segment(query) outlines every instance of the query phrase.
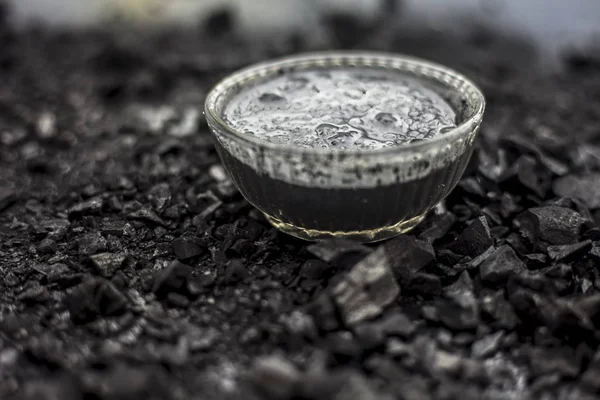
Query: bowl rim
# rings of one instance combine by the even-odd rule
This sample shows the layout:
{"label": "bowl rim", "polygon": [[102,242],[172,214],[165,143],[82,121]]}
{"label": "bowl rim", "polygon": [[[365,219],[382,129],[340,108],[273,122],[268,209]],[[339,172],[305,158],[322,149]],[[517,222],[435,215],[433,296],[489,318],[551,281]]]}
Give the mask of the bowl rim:
{"label": "bowl rim", "polygon": [[[396,154],[408,151],[417,151],[422,148],[451,143],[474,130],[482,121],[486,106],[485,98],[479,87],[461,73],[437,63],[411,56],[394,53],[363,51],[328,51],[301,53],[256,63],[236,71],[222,79],[209,91],[204,104],[204,112],[210,129],[215,135],[214,128],[220,128],[218,132],[236,141],[241,141],[261,148],[284,153],[299,154],[310,154],[328,156],[334,155],[338,156],[375,155]],[[219,101],[232,89],[277,72],[293,68],[328,67],[326,66],[381,68],[390,68],[435,80],[459,92],[460,88],[454,87],[448,82],[441,80],[440,76],[446,76],[459,83],[470,96],[474,95],[475,99],[472,103],[475,107],[474,113],[450,131],[429,139],[403,145],[376,149],[334,149],[310,147],[299,147],[269,142],[239,131],[224,120],[218,110]]]}

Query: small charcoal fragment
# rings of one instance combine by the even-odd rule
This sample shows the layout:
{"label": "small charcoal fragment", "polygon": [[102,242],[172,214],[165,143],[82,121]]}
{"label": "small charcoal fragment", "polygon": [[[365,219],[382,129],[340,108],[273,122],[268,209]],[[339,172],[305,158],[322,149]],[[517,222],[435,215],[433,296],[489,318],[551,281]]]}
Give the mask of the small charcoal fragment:
{"label": "small charcoal fragment", "polygon": [[492,355],[499,350],[504,334],[503,330],[487,336],[486,336],[472,344],[472,356],[479,358],[486,358]]}
{"label": "small charcoal fragment", "polygon": [[523,272],[526,268],[523,262],[518,257],[510,246],[504,245],[496,250],[480,265],[479,269],[482,281],[490,284],[494,284],[504,282],[513,274],[517,274]]}
{"label": "small charcoal fragment", "polygon": [[169,204],[171,200],[171,193],[169,185],[166,183],[161,183],[152,187],[148,195],[148,198],[157,212],[162,212]]}
{"label": "small charcoal fragment", "polygon": [[401,291],[396,283],[394,275],[390,268],[390,261],[383,245],[356,264],[348,274],[332,288],[332,295],[347,325],[354,325],[380,315],[384,308],[395,300]]}
{"label": "small charcoal fragment", "polygon": [[583,176],[573,175],[569,175],[559,178],[554,182],[553,189],[556,194],[563,197],[572,197],[580,200],[590,209],[596,209],[600,208],[600,173],[591,174]]}
{"label": "small charcoal fragment", "polygon": [[307,247],[307,251],[328,264],[340,264],[351,265],[361,259],[368,255],[371,251],[368,247],[358,243],[344,239],[332,239],[314,244]]}
{"label": "small charcoal fragment", "polygon": [[290,362],[278,355],[271,355],[260,359],[255,362],[250,371],[249,376],[250,381],[256,388],[260,392],[272,400],[282,400],[291,399],[295,393],[298,385],[301,379],[301,375],[297,368]]}
{"label": "small charcoal fragment", "polygon": [[107,242],[101,234],[97,232],[87,234],[80,238],[79,243],[79,254],[83,256],[87,256],[107,250]]}
{"label": "small charcoal fragment", "polygon": [[229,262],[225,270],[224,279],[225,283],[229,284],[233,284],[241,281],[245,279],[250,275],[243,261],[239,259],[234,259]]}
{"label": "small charcoal fragment", "polygon": [[573,260],[573,259],[582,257],[584,255],[592,248],[592,243],[589,239],[585,241],[573,244],[549,246],[547,250],[550,258],[555,261]]}
{"label": "small charcoal fragment", "polygon": [[152,290],[154,292],[159,296],[165,296],[172,292],[184,292],[186,289],[186,285],[191,275],[193,270],[190,266],[174,260],[170,265],[161,271],[158,272],[155,278]]}
{"label": "small charcoal fragment", "polygon": [[171,245],[174,252],[177,258],[181,260],[184,260],[195,257],[203,253],[203,247],[201,242],[198,238],[192,237],[182,237],[172,241]]}
{"label": "small charcoal fragment", "polygon": [[532,208],[519,215],[517,219],[518,226],[531,242],[535,243],[539,239],[554,245],[570,244],[578,240],[580,228],[585,221],[577,212],[564,207],[552,206]]}
{"label": "small charcoal fragment", "polygon": [[94,197],[82,202],[75,205],[68,210],[69,218],[74,219],[80,218],[87,215],[91,215],[98,214],[102,210],[103,202],[102,198],[98,197]]}
{"label": "small charcoal fragment", "polygon": [[124,312],[128,302],[126,297],[110,282],[100,278],[95,278],[87,281],[74,288],[65,298],[65,303],[69,311],[71,319],[76,323],[84,323],[92,321],[98,316],[105,316],[118,315]]}
{"label": "small charcoal fragment", "polygon": [[143,222],[158,226],[162,226],[162,227],[166,226],[165,222],[160,218],[152,211],[146,208],[142,208],[132,212],[127,215],[129,219],[139,220]]}
{"label": "small charcoal fragment", "polygon": [[106,277],[111,277],[121,267],[123,263],[126,258],[126,254],[122,253],[100,253],[89,256],[89,261],[92,266],[101,276]]}
{"label": "small charcoal fragment", "polygon": [[441,294],[441,281],[439,276],[430,274],[422,273],[417,273],[412,276],[408,290],[412,294],[416,294],[424,296],[435,296]]}
{"label": "small charcoal fragment", "polygon": [[474,257],[482,253],[493,244],[493,240],[491,236],[489,227],[485,217],[480,217],[473,220],[448,247],[448,249],[457,254]]}
{"label": "small charcoal fragment", "polygon": [[417,227],[420,231],[419,238],[428,242],[432,243],[446,235],[456,221],[456,219],[454,215],[448,212],[445,212],[440,214],[435,214],[429,217],[422,223],[422,227]]}
{"label": "small charcoal fragment", "polygon": [[412,278],[413,273],[417,272],[425,267],[435,260],[435,253],[431,244],[427,242],[416,239],[412,236],[406,235],[401,235],[384,244],[383,247],[388,260],[396,278],[404,286],[409,285]]}

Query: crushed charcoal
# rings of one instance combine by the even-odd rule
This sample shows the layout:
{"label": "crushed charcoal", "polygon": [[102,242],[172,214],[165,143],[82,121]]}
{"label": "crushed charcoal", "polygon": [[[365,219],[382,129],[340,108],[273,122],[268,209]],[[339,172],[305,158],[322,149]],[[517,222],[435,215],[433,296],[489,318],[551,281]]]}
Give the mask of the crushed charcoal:
{"label": "crushed charcoal", "polygon": [[600,175],[599,173],[581,176],[573,175],[567,175],[556,180],[553,185],[553,189],[556,194],[563,197],[572,197],[580,200],[590,209],[596,209],[600,208]]}
{"label": "crushed charcoal", "polygon": [[473,220],[460,234],[453,242],[448,245],[448,249],[457,254],[474,257],[480,254],[493,244],[489,226],[485,217],[480,217]]}
{"label": "crushed charcoal", "polygon": [[532,208],[519,215],[517,222],[519,227],[527,238],[534,244],[538,239],[554,245],[570,244],[578,240],[581,227],[585,221],[577,212],[564,207],[552,206],[540,207]]}
{"label": "crushed charcoal", "polygon": [[526,269],[525,265],[518,257],[514,251],[510,246],[506,245],[495,250],[479,267],[480,275],[483,282],[490,284],[495,284],[505,282],[512,274],[518,274]]}
{"label": "crushed charcoal", "polygon": [[331,290],[332,296],[347,325],[354,325],[377,316],[381,314],[384,308],[394,301],[400,292],[393,273],[390,267],[390,261],[384,247],[379,247],[376,251],[361,260]]}
{"label": "crushed charcoal", "polygon": [[176,257],[181,260],[186,260],[197,256],[203,253],[204,249],[203,243],[199,238],[191,237],[183,237],[175,239],[171,243],[171,245]]}
{"label": "crushed charcoal", "polygon": [[83,323],[92,321],[99,316],[107,316],[118,315],[124,312],[128,303],[127,298],[111,283],[101,278],[94,278],[83,283],[72,289],[65,299],[65,303],[69,311],[70,318],[76,323]]}
{"label": "crushed charcoal", "polygon": [[79,254],[82,256],[87,256],[95,254],[107,250],[107,242],[105,238],[101,234],[96,232],[97,233],[92,233],[86,234],[79,239]]}
{"label": "crushed charcoal", "polygon": [[[359,15],[328,11],[321,30],[285,32],[256,44],[253,35],[246,35],[234,9],[216,8],[211,22],[198,21],[196,28],[162,28],[147,34],[141,27],[132,35],[120,29],[48,29],[33,23],[16,30],[1,22],[0,89],[0,350],[0,399],[180,399],[197,398],[238,400],[301,399],[370,399],[595,398],[599,392],[600,254],[600,206],[597,187],[600,156],[597,143],[599,70],[592,48],[555,56],[564,69],[531,75],[536,45],[477,26],[464,41],[445,34],[435,40],[420,27],[408,30],[380,11],[368,22]],[[234,68],[297,51],[326,50],[337,44],[395,53],[410,53],[462,70],[482,87],[489,104],[473,156],[456,187],[412,232],[374,246],[339,239],[308,244],[278,232],[238,192],[218,158],[206,120],[198,110],[210,87]],[[398,1],[379,1],[395,11]]]}
{"label": "crushed charcoal", "polygon": [[549,258],[557,262],[563,261],[569,259],[579,258],[586,254],[592,247],[592,243],[589,239],[585,241],[573,244],[563,245],[548,246],[547,250]]}

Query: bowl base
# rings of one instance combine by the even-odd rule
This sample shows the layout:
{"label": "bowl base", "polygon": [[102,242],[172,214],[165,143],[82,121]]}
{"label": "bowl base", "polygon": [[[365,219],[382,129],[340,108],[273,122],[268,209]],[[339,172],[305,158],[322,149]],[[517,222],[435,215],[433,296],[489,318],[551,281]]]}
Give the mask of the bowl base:
{"label": "bowl base", "polygon": [[319,241],[334,238],[342,238],[364,243],[368,243],[382,241],[410,231],[424,219],[426,213],[417,216],[408,220],[402,221],[396,224],[375,229],[354,231],[327,231],[305,228],[280,221],[280,220],[265,213],[266,218],[274,227],[283,232],[297,238],[309,241]]}

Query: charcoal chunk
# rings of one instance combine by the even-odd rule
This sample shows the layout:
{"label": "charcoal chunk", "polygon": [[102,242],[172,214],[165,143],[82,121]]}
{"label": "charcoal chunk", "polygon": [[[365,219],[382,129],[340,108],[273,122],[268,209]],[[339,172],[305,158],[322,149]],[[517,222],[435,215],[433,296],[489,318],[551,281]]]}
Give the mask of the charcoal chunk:
{"label": "charcoal chunk", "polygon": [[225,272],[224,279],[225,283],[229,284],[233,284],[241,281],[245,279],[250,275],[243,261],[239,259],[235,259],[230,261],[227,265]]}
{"label": "charcoal chunk", "polygon": [[600,173],[591,174],[582,176],[574,175],[566,175],[556,180],[553,185],[553,189],[556,194],[563,197],[571,197],[581,200],[588,208],[593,209],[600,208]]}
{"label": "charcoal chunk", "polygon": [[417,294],[425,296],[435,296],[441,294],[441,281],[439,277],[435,275],[423,273],[415,273],[412,277],[408,291],[413,294]]}
{"label": "charcoal chunk", "polygon": [[279,355],[271,355],[257,360],[251,368],[249,375],[250,381],[256,388],[260,392],[268,398],[272,400],[282,400],[291,399],[297,390],[297,386],[301,379],[301,375],[297,368],[290,362]]}
{"label": "charcoal chunk", "polygon": [[333,287],[331,292],[334,300],[339,309],[347,325],[355,325],[362,322],[380,315],[384,308],[393,302],[400,293],[400,289],[397,284],[390,266],[390,261],[383,245],[374,252],[358,262],[344,278]]}
{"label": "charcoal chunk", "polygon": [[326,276],[328,272],[331,268],[328,264],[322,261],[318,260],[308,260],[304,262],[300,268],[299,275],[301,278],[313,281],[318,281],[322,279]]}
{"label": "charcoal chunk", "polygon": [[487,221],[485,217],[479,217],[471,222],[452,243],[448,244],[448,249],[457,254],[474,257],[482,253],[493,244],[493,241]]}
{"label": "charcoal chunk", "polygon": [[338,328],[340,324],[337,318],[336,310],[335,306],[329,296],[322,292],[308,307],[307,311],[314,319],[318,327],[323,331],[333,331]]}
{"label": "charcoal chunk", "polygon": [[517,219],[519,227],[531,242],[535,243],[538,239],[551,244],[556,245],[570,244],[578,240],[580,228],[585,221],[579,213],[568,208],[556,206],[546,206],[542,207],[532,208],[519,215]]}
{"label": "charcoal chunk", "polygon": [[477,341],[473,343],[472,350],[472,356],[479,358],[486,358],[493,355],[494,353],[498,351],[501,345],[501,342],[504,336],[504,331],[499,331],[493,334],[488,335]]}
{"label": "charcoal chunk", "polygon": [[419,238],[430,243],[432,243],[444,237],[449,231],[457,219],[452,213],[444,212],[445,213],[435,214],[427,218],[421,225],[423,226],[416,228],[420,230]]}
{"label": "charcoal chunk", "polygon": [[80,238],[79,243],[79,254],[83,256],[87,256],[107,250],[107,242],[100,233],[96,232],[87,234]]}
{"label": "charcoal chunk", "polygon": [[525,265],[518,257],[510,246],[504,245],[496,250],[480,265],[479,269],[482,281],[490,284],[494,284],[504,282],[513,274],[518,274],[525,270]]}
{"label": "charcoal chunk", "polygon": [[427,242],[416,239],[412,236],[406,235],[401,235],[384,244],[383,246],[388,260],[396,278],[402,286],[406,287],[410,284],[413,273],[417,272],[425,267],[435,260],[435,253],[431,244]]}
{"label": "charcoal chunk", "polygon": [[166,226],[165,222],[152,211],[146,208],[142,208],[132,212],[128,214],[128,218],[141,221],[155,226],[162,226],[162,227]]}
{"label": "charcoal chunk", "polygon": [[185,293],[186,289],[186,286],[193,271],[192,267],[189,266],[178,261],[173,261],[170,265],[161,271],[158,272],[155,278],[152,290],[154,292],[160,297],[167,296],[170,292]]}
{"label": "charcoal chunk", "polygon": [[307,247],[307,251],[321,260],[329,264],[340,265],[352,265],[370,253],[371,251],[367,246],[345,239],[332,239],[314,244]]}
{"label": "charcoal chunk", "polygon": [[173,250],[177,258],[181,260],[184,260],[192,258],[202,254],[203,250],[204,250],[201,242],[198,238],[192,237],[182,237],[172,241],[171,244]]}
{"label": "charcoal chunk", "polygon": [[92,321],[99,316],[109,316],[122,314],[125,310],[128,302],[126,297],[110,282],[101,278],[93,278],[81,284],[72,290],[65,299],[65,303],[69,311],[71,319],[76,323],[84,323]]}
{"label": "charcoal chunk", "polygon": [[172,194],[169,185],[166,183],[160,183],[154,186],[153,186],[148,195],[148,198],[152,204],[153,208],[158,212],[162,212],[170,203]]}
{"label": "charcoal chunk", "polygon": [[565,245],[561,245],[549,246],[547,250],[550,258],[555,261],[573,260],[574,259],[579,258],[586,254],[592,247],[592,242],[589,240],[585,240],[585,241],[577,243]]}
{"label": "charcoal chunk", "polygon": [[125,253],[98,253],[100,254],[91,255],[89,258],[89,262],[94,269],[103,277],[109,277],[113,276],[116,271],[120,269],[127,256]]}
{"label": "charcoal chunk", "polygon": [[537,347],[531,349],[529,353],[529,362],[534,377],[558,373],[562,378],[571,379],[577,377],[579,374],[580,367],[573,351],[567,348],[556,348],[548,349]]}
{"label": "charcoal chunk", "polygon": [[71,207],[68,211],[68,215],[70,219],[75,219],[80,218],[87,215],[92,215],[97,214],[101,211],[103,206],[103,202],[102,198],[98,197],[94,197],[85,201],[78,203]]}

